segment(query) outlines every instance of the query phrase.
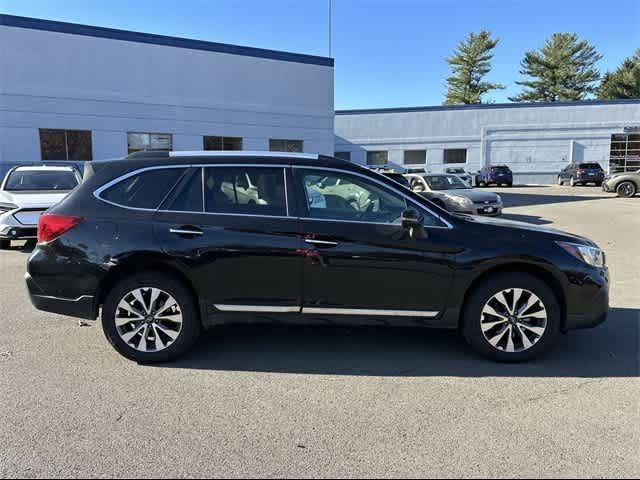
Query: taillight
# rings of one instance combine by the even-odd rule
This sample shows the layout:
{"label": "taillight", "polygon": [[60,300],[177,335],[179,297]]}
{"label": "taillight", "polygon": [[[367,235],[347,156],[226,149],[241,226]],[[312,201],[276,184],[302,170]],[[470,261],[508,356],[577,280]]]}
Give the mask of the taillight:
{"label": "taillight", "polygon": [[37,241],[40,243],[51,241],[72,229],[83,222],[83,218],[75,216],[48,214],[46,213],[41,215],[38,222],[37,235]]}
{"label": "taillight", "polygon": [[586,171],[582,169],[577,169],[576,172],[578,174],[584,173]]}

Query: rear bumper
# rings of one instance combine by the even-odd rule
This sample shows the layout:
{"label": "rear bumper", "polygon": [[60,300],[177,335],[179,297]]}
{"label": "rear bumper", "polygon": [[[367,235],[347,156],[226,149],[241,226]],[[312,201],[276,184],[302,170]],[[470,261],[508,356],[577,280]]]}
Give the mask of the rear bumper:
{"label": "rear bumper", "polygon": [[30,274],[26,272],[25,279],[30,299],[33,305],[36,309],[58,314],[85,319],[96,320],[97,313],[93,296],[85,295],[73,299],[46,295],[44,291],[40,288]]}
{"label": "rear bumper", "polygon": [[604,175],[591,176],[587,175],[577,175],[575,179],[576,182],[581,183],[602,183],[604,180]]}

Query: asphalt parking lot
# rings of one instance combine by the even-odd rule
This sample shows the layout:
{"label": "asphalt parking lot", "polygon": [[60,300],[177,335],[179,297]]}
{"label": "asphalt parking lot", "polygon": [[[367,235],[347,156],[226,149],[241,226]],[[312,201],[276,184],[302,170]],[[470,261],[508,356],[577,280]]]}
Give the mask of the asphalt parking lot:
{"label": "asphalt parking lot", "polygon": [[606,252],[613,279],[609,322],[593,330],[574,332],[561,338],[553,352],[531,364],[497,365],[475,356],[454,332],[404,330],[238,327],[211,331],[186,358],[172,365],[145,367],[122,359],[107,343],[98,324],[82,327],[75,321],[32,309],[22,281],[28,253],[19,248],[0,252],[0,477],[247,477],[370,477],[637,477],[640,472],[640,353],[640,198],[618,199],[593,187],[548,187],[496,188],[506,202],[506,218],[556,227],[593,238]]}

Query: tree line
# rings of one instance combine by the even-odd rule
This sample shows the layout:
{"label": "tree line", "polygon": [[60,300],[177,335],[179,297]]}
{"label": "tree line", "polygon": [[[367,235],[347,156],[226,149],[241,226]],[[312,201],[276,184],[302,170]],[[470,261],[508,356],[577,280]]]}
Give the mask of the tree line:
{"label": "tree line", "polygon": [[[511,102],[550,102],[583,100],[593,95],[600,99],[613,99],[640,98],[640,47],[613,72],[607,72],[601,76],[596,64],[602,57],[594,46],[574,33],[553,33],[541,48],[526,52],[520,64],[520,74],[524,77],[515,84],[522,86],[522,91],[514,97],[508,97]],[[499,42],[499,38],[492,36],[491,32],[483,30],[477,33],[471,33],[459,43],[453,54],[447,60],[453,73],[446,79],[447,91],[444,104],[472,104],[483,103],[483,96],[490,91],[507,88],[502,84],[487,81],[487,77],[491,70],[491,62],[494,55],[493,51]]]}

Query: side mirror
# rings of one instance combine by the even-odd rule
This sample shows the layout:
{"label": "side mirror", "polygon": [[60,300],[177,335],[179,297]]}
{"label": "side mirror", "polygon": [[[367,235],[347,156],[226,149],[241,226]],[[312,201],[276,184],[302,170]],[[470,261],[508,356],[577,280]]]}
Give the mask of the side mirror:
{"label": "side mirror", "polygon": [[424,216],[419,212],[413,208],[409,208],[402,212],[402,227],[409,231],[410,236],[412,239],[425,238],[424,223]]}

